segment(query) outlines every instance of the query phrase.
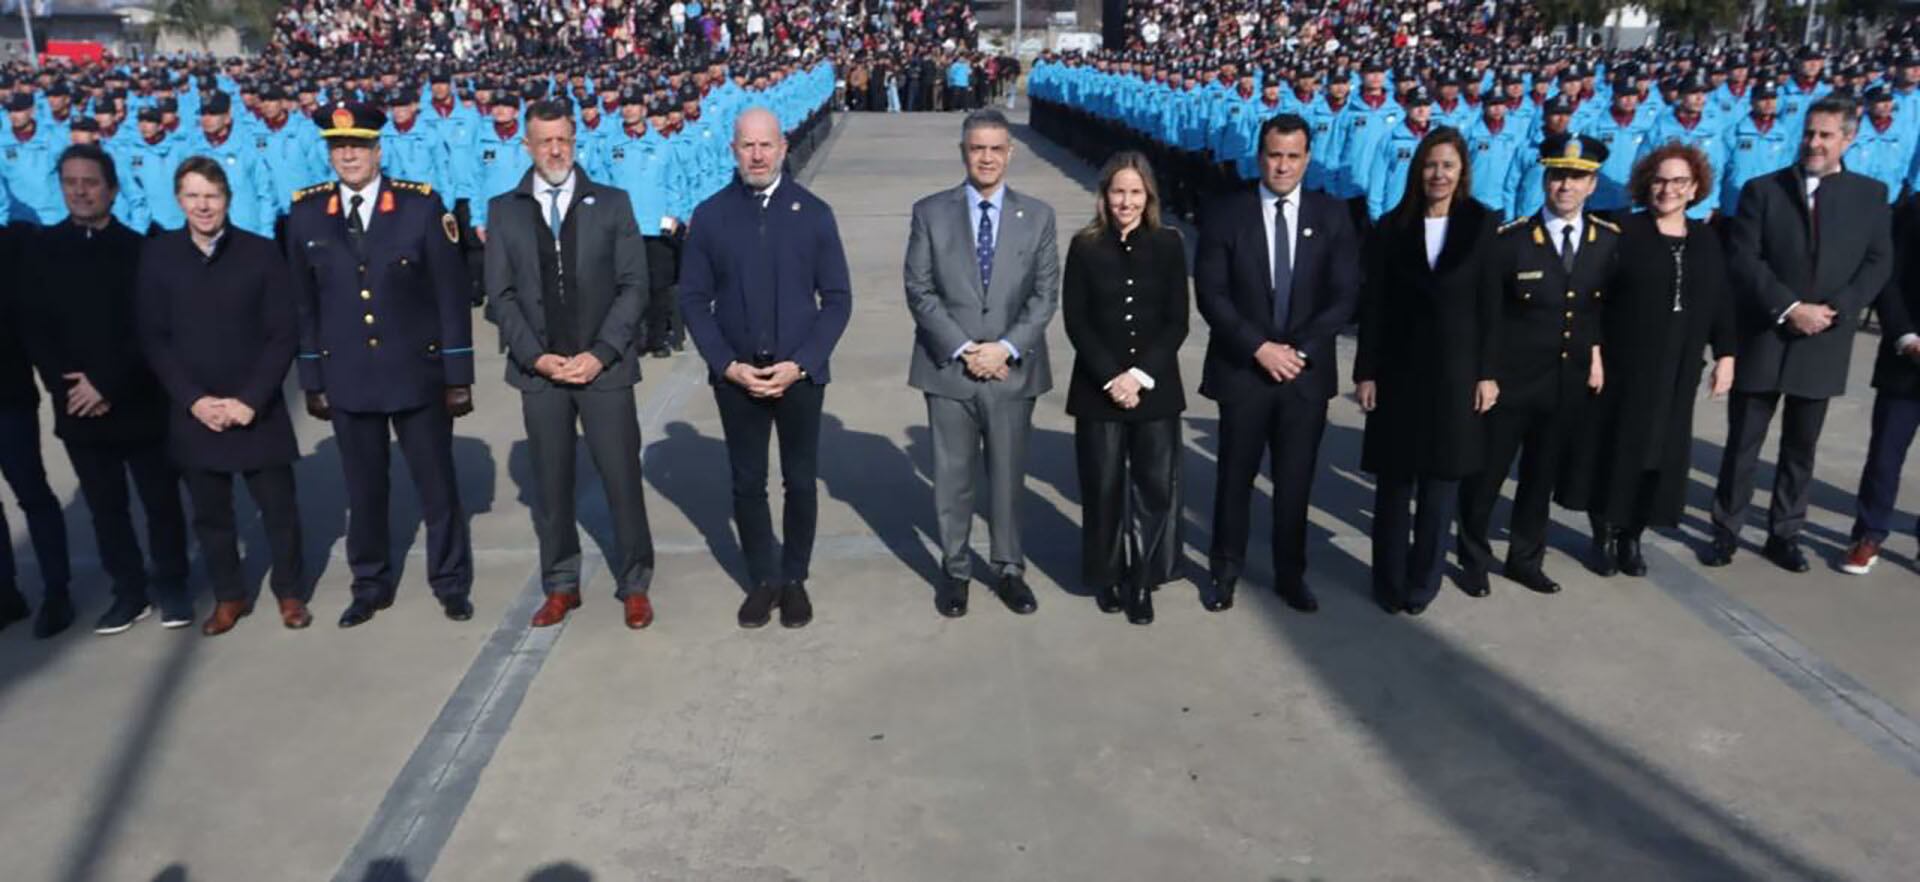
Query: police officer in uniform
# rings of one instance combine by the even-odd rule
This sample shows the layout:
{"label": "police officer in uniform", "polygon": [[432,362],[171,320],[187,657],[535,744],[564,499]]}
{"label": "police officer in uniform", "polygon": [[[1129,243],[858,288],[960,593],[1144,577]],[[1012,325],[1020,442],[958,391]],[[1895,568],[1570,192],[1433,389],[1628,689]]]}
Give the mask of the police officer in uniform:
{"label": "police officer in uniform", "polygon": [[389,430],[397,440],[412,473],[427,527],[428,579],[448,618],[460,622],[471,618],[472,553],[467,523],[459,500],[452,451],[452,419],[472,412],[473,358],[468,280],[458,248],[458,224],[428,185],[380,176],[380,134],[385,114],[364,104],[346,103],[316,112],[337,181],[296,192],[287,232],[300,330],[299,376],[311,416],[332,422],[346,481],[350,514],[346,548],[353,576],[352,601],[338,622],[342,628],[363,624],[392,603],[396,589],[388,531]]}
{"label": "police officer in uniform", "polygon": [[1470,596],[1486,596],[1492,557],[1488,536],[1492,511],[1516,454],[1521,458],[1504,575],[1534,591],[1554,594],[1560,586],[1542,570],[1551,502],[1562,476],[1584,466],[1579,431],[1592,396],[1602,387],[1599,338],[1603,290],[1612,268],[1619,227],[1584,210],[1609,151],[1598,139],[1561,134],[1541,142],[1540,163],[1547,178],[1545,207],[1538,213],[1506,224],[1499,231],[1501,294],[1499,316],[1491,330],[1496,342],[1494,376],[1501,390],[1499,404],[1486,415],[1486,449],[1481,473],[1462,482],[1457,555],[1462,568],[1461,585]]}

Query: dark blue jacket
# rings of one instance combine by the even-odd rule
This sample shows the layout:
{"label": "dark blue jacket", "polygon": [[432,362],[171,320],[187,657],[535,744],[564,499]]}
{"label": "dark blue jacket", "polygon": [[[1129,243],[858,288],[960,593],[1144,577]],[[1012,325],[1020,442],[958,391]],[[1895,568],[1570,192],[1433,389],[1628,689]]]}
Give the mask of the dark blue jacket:
{"label": "dark blue jacket", "polygon": [[447,386],[471,386],[474,378],[469,277],[456,245],[457,227],[425,185],[384,178],[359,252],[349,243],[345,206],[336,184],[318,185],[297,193],[287,224],[286,239],[299,327],[298,374],[303,391],[325,393],[332,407],[350,412],[395,413],[443,403]]}
{"label": "dark blue jacket", "polygon": [[828,358],[850,319],[851,301],[849,270],[832,211],[827,204],[789,178],[779,180],[764,210],[759,199],[737,179],[695,209],[683,255],[679,281],[679,298],[687,329],[710,369],[710,381],[718,383],[731,361],[752,362],[757,352],[770,352],[777,361],[794,361],[818,384],[830,382]]}

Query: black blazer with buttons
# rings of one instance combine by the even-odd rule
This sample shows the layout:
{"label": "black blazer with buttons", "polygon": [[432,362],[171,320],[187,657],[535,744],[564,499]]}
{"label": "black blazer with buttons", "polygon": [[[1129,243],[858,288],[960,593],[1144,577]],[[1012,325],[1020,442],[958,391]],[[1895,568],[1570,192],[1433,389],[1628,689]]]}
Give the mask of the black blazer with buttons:
{"label": "black blazer with buttons", "polygon": [[[1137,229],[1124,240],[1112,229],[1075,235],[1066,256],[1062,295],[1063,324],[1076,355],[1067,400],[1067,413],[1080,418],[1113,421],[1147,421],[1174,417],[1186,409],[1177,355],[1189,329],[1188,279],[1184,240],[1176,229],[1161,227],[1153,230]],[[1134,367],[1152,377],[1155,387],[1142,393],[1138,407],[1126,410],[1113,403],[1103,387],[1118,375]]]}
{"label": "black blazer with buttons", "polygon": [[1361,244],[1346,205],[1324,194],[1303,189],[1299,206],[1288,327],[1273,328],[1273,285],[1261,200],[1258,187],[1226,197],[1211,207],[1202,220],[1194,268],[1194,288],[1199,310],[1211,330],[1199,393],[1217,401],[1231,401],[1273,387],[1273,381],[1254,359],[1255,350],[1268,341],[1291,345],[1309,358],[1309,369],[1290,384],[1297,395],[1329,400],[1336,394],[1338,370],[1335,363],[1336,335],[1353,321],[1359,300]]}
{"label": "black blazer with buttons", "polygon": [[1538,214],[1505,224],[1499,232],[1501,291],[1499,316],[1490,329],[1495,355],[1494,379],[1500,384],[1500,405],[1503,409],[1552,412],[1564,404],[1579,404],[1585,397],[1593,347],[1603,343],[1602,308],[1605,288],[1612,273],[1619,237],[1618,226],[1588,214],[1583,220],[1573,268],[1569,273],[1559,255],[1559,244]]}

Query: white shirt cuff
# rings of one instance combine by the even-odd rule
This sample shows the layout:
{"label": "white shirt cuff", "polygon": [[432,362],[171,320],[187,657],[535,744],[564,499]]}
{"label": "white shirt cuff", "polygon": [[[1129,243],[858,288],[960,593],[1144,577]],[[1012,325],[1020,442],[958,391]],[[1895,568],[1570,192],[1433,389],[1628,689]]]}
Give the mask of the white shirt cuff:
{"label": "white shirt cuff", "polygon": [[1152,377],[1138,368],[1130,368],[1128,372],[1143,388],[1150,391],[1154,389],[1155,383]]}
{"label": "white shirt cuff", "polygon": [[1796,307],[1801,305],[1802,301],[1796,300],[1780,313],[1776,319],[1776,325],[1784,323],[1789,313]]}
{"label": "white shirt cuff", "polygon": [[1912,333],[1907,333],[1896,339],[1895,346],[1895,352],[1903,352],[1909,347],[1920,341],[1920,334]]}
{"label": "white shirt cuff", "polygon": [[1006,339],[1002,338],[997,342],[1006,347],[1012,360],[1018,362],[1021,358],[1021,352],[1016,346]]}

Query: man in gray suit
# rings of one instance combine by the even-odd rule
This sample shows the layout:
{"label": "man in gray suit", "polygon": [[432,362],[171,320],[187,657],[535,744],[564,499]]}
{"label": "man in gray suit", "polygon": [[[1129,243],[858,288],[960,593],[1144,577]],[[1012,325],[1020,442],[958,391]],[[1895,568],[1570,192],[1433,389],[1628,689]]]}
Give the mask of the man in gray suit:
{"label": "man in gray suit", "polygon": [[582,427],[588,451],[604,481],[617,543],[612,568],[628,627],[645,628],[654,618],[647,594],[653,573],[654,551],[644,502],[640,435],[633,386],[640,381],[636,328],[650,291],[644,247],[626,192],[591,181],[576,164],[573,114],[564,104],[542,101],[529,108],[526,143],[534,164],[515,189],[490,200],[484,277],[490,312],[507,352],[506,381],[520,391],[536,490],[533,514],[546,601],[531,620],[534,627],[555,625],[580,604],[581,552],[574,510],[576,422]]}
{"label": "man in gray suit", "polygon": [[917,327],[908,382],[926,395],[933,444],[935,497],[945,571],[936,592],[936,609],[947,618],[965,615],[970,571],[969,547],[976,469],[984,450],[990,491],[991,559],[995,593],[1014,613],[1029,614],[1038,606],[1025,581],[1017,512],[1034,401],[1052,387],[1045,334],[1059,301],[1060,277],[1054,213],[1049,205],[1006,188],[1003,179],[1013,152],[1008,121],[996,110],[982,110],[966,116],[960,148],[968,179],[962,185],[924,198],[914,205],[904,275],[907,301]]}

